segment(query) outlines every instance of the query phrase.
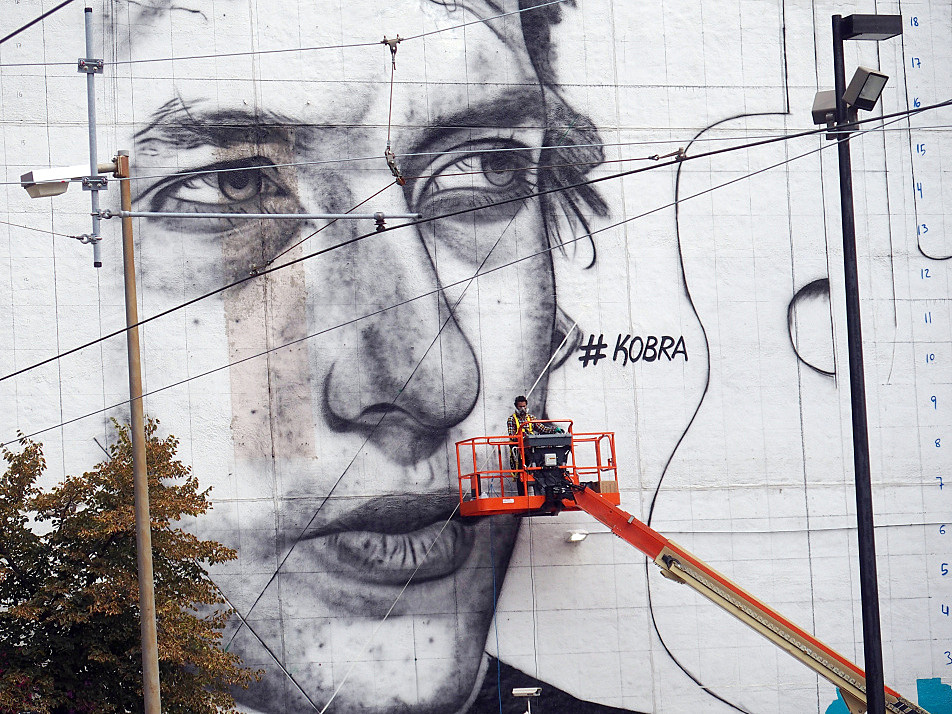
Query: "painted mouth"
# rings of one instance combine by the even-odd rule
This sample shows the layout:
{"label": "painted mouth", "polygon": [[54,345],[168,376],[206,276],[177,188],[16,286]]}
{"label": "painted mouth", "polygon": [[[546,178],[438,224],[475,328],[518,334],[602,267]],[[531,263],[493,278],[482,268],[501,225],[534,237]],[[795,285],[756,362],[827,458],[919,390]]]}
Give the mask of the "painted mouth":
{"label": "painted mouth", "polygon": [[473,527],[463,522],[456,512],[456,499],[447,494],[418,494],[414,496],[385,496],[377,498],[345,514],[307,536],[329,568],[353,579],[380,584],[403,585],[412,577],[414,582],[424,582],[446,577],[457,571],[471,554],[475,538]]}

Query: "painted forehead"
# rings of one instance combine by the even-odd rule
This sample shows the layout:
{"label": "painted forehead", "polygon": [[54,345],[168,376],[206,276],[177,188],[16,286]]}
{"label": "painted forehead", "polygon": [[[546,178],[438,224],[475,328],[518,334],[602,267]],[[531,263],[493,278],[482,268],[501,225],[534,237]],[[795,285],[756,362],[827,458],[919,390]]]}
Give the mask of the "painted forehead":
{"label": "painted forehead", "polygon": [[[449,16],[470,14],[477,18],[487,18],[514,12],[519,10],[519,0],[418,0],[421,7],[436,5],[445,8]],[[137,22],[167,15],[173,15],[179,12],[192,15],[204,15],[211,10],[211,0],[146,0],[133,4],[138,5]],[[235,6],[245,6],[248,0],[226,0],[228,4]],[[334,4],[333,0],[316,0],[321,4],[330,6]],[[220,4],[222,0],[217,0],[216,5]],[[380,0],[368,0],[372,3]]]}

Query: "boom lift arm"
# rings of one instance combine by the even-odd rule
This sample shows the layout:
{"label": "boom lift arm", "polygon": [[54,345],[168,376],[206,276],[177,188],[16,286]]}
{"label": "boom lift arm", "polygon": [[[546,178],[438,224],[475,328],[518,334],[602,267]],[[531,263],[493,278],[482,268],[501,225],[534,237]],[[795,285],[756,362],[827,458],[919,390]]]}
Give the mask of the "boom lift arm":
{"label": "boom lift arm", "polygon": [[[692,554],[666,538],[586,486],[581,486],[574,492],[574,504],[610,529],[613,533],[651,558],[665,577],[687,585],[761,634],[837,687],[852,714],[867,712],[865,678],[863,670],[756,598]],[[885,687],[886,711],[904,714],[928,714],[924,709],[902,697],[898,692]]]}
{"label": "boom lift arm", "polygon": [[[755,630],[838,688],[851,714],[862,714],[867,711],[865,674],[863,670],[696,557],[619,507],[613,434],[609,432],[593,434],[572,434],[572,422],[557,422],[568,425],[564,435],[517,435],[513,437],[479,437],[457,443],[462,516],[476,516],[506,513],[525,515],[555,515],[563,510],[583,510],[607,527],[612,533],[647,555],[668,579],[684,583]],[[887,711],[896,714],[930,714],[888,687],[884,688]],[[464,465],[472,455],[472,470],[464,473]],[[510,463],[503,464],[503,453]]]}

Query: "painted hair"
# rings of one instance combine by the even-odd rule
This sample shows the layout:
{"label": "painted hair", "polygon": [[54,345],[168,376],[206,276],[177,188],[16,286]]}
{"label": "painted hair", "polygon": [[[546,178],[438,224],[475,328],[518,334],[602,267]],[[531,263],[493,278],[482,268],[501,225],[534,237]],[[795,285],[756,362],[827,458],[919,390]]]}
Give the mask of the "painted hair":
{"label": "painted hair", "polygon": [[[561,94],[553,66],[555,51],[551,37],[551,28],[561,21],[563,5],[576,6],[575,0],[562,4],[551,4],[539,7],[548,0],[519,0],[519,10],[530,10],[520,14],[523,34],[530,60],[547,96],[546,125],[543,144],[546,148],[540,153],[539,191],[544,191],[584,182],[589,173],[605,160],[599,134],[591,119],[572,108]],[[564,241],[587,236],[592,248],[592,258],[586,268],[595,263],[595,246],[590,234],[589,215],[604,216],[608,214],[608,206],[597,190],[590,184],[543,196],[543,218],[549,241],[565,253]],[[567,225],[570,236],[562,236],[560,225]]]}

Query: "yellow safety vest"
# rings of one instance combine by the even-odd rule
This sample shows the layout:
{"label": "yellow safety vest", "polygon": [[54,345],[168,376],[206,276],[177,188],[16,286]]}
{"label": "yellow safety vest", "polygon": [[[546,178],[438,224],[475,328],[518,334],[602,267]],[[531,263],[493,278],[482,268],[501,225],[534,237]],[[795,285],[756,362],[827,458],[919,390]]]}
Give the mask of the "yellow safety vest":
{"label": "yellow safety vest", "polygon": [[[516,426],[516,435],[520,432],[521,423],[517,413],[514,413],[513,416]],[[524,433],[534,433],[531,418],[526,421],[527,425]]]}

